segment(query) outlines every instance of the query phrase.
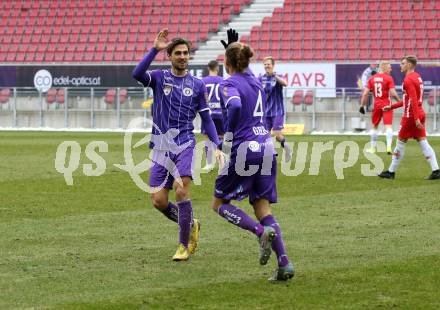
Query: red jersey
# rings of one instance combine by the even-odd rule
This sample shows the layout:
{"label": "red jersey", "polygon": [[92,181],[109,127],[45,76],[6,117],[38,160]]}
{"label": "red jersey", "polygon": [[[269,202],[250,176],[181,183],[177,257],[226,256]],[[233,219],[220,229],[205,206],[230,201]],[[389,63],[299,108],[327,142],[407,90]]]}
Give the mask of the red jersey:
{"label": "red jersey", "polygon": [[400,106],[404,105],[404,109],[403,118],[414,118],[414,120],[420,119],[421,114],[425,114],[422,107],[423,97],[423,81],[420,76],[417,72],[413,72],[405,76],[403,84],[403,101],[392,105],[392,108],[400,107]]}
{"label": "red jersey", "polygon": [[396,87],[395,86],[393,79],[390,75],[383,73],[377,73],[370,78],[366,86],[372,91],[374,99],[374,108],[381,108],[387,105],[391,105],[389,90]]}

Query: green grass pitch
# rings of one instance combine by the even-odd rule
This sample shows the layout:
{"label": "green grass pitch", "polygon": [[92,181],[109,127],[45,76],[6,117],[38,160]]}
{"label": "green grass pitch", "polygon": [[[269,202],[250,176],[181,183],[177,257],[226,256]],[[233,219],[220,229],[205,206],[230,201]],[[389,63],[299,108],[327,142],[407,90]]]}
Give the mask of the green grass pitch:
{"label": "green grass pitch", "polygon": [[[440,309],[440,181],[425,181],[430,169],[415,141],[410,141],[394,181],[362,176],[360,165],[368,162],[362,154],[356,164],[344,171],[345,179],[337,181],[333,168],[333,151],[324,153],[318,176],[308,176],[309,152],[305,172],[295,177],[278,174],[279,203],[272,208],[281,225],[288,254],[295,263],[297,271],[294,280],[285,283],[271,284],[266,281],[275,268],[274,254],[266,267],[258,265],[258,244],[252,235],[229,224],[210,209],[215,173],[203,174],[201,186],[193,186],[191,193],[195,215],[203,221],[199,251],[187,262],[175,263],[170,260],[177,246],[177,226],[152,208],[148,195],[137,188],[127,173],[112,165],[123,163],[123,134],[82,133],[0,132],[0,309],[339,309]],[[62,175],[55,170],[54,162],[57,146],[64,140],[77,140],[82,148],[79,168],[73,174],[74,186],[67,186]],[[94,139],[108,143],[108,153],[101,153],[107,164],[104,175],[88,178],[82,171],[83,164],[92,163],[84,154],[85,146]],[[315,142],[353,140],[362,148],[370,137],[316,136],[289,137],[289,141]],[[133,150],[137,163],[145,156],[147,150],[141,148]],[[440,138],[432,137],[430,141],[440,158]],[[380,156],[387,168],[391,157],[383,152]],[[246,210],[251,211],[246,201],[238,204]]]}

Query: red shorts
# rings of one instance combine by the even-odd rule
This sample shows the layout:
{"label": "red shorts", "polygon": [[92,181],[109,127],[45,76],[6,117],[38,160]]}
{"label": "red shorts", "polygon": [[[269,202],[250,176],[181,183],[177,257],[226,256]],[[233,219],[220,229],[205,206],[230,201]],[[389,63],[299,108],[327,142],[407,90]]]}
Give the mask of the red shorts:
{"label": "red shorts", "polygon": [[393,110],[383,112],[382,107],[374,107],[372,114],[372,123],[374,126],[378,126],[382,118],[383,118],[383,124],[386,125],[392,125],[393,117]]}
{"label": "red shorts", "polygon": [[420,120],[424,127],[423,129],[419,129],[415,126],[415,122],[414,118],[408,118],[404,117],[402,118],[399,132],[398,136],[400,139],[404,139],[415,138],[413,139],[426,137],[425,124],[425,114],[423,113],[424,114],[420,114]]}

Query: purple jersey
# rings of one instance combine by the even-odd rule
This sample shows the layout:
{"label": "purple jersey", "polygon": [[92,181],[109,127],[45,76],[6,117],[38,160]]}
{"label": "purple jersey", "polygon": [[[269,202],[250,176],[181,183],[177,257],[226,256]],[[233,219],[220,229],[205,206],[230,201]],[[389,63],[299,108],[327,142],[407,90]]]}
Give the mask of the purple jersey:
{"label": "purple jersey", "polygon": [[[266,95],[266,107],[265,109],[267,117],[280,116],[285,114],[284,110],[283,93],[283,87],[275,78],[275,76],[269,76],[265,74],[260,77],[260,79]],[[282,77],[281,74],[277,76]]]}
{"label": "purple jersey", "polygon": [[[175,143],[179,146],[189,141],[195,146],[195,137],[193,131],[193,121],[197,113],[209,109],[206,102],[206,88],[203,81],[193,76],[189,73],[182,77],[174,76],[170,70],[154,70],[152,71],[147,71],[147,83],[143,83],[145,87],[152,87],[154,95],[153,116],[153,123],[160,129],[161,134],[165,134],[170,129],[176,129],[180,132],[173,139]],[[162,148],[160,144],[156,141],[155,148]],[[156,129],[153,134],[158,134]]]}
{"label": "purple jersey", "polygon": [[223,80],[223,78],[219,76],[207,76],[202,79],[205,83],[208,95],[208,105],[210,109],[211,113],[211,117],[214,119],[221,119],[223,118],[222,113],[222,109],[220,103],[219,85]]}
{"label": "purple jersey", "polygon": [[[241,150],[246,151],[246,159],[257,158],[267,156],[264,151],[271,142],[270,135],[266,129],[264,124],[265,116],[265,100],[264,91],[260,82],[249,70],[243,73],[237,73],[224,80],[220,85],[220,92],[222,101],[228,112],[228,126],[226,131],[232,132],[233,136],[231,157],[235,157],[241,144],[247,147]],[[227,104],[237,104],[240,108],[238,115],[230,115],[230,111]],[[232,125],[232,119],[234,119],[233,124],[234,128],[230,128]]]}

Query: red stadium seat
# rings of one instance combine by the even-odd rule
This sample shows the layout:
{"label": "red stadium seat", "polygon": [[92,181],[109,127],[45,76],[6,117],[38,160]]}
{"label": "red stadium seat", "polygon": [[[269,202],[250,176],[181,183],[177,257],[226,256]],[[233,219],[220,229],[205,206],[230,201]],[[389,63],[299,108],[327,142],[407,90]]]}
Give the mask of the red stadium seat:
{"label": "red stadium seat", "polygon": [[34,61],[38,63],[42,63],[44,60],[44,53],[38,52],[36,52],[34,56]]}
{"label": "red stadium seat", "polygon": [[55,102],[56,98],[57,90],[55,88],[51,88],[47,91],[46,96],[46,102],[49,104],[51,104]]}
{"label": "red stadium seat", "polygon": [[[171,0],[162,0],[160,5],[146,1],[127,0],[123,1],[104,0],[88,1],[32,1],[0,1],[0,12],[8,18],[0,18],[0,51],[3,62],[36,62],[49,61],[62,62],[77,59],[92,62],[109,62],[119,59],[126,61],[134,56],[132,46],[151,44],[155,33],[164,26],[168,26],[172,34],[188,38],[193,41],[195,47],[208,38],[209,32],[215,32],[245,5],[251,3],[251,0],[193,0],[182,0],[177,4]],[[321,1],[317,0],[303,1],[285,0],[282,8],[276,8],[271,16],[263,19],[262,27],[253,27],[248,40],[256,51],[256,56],[260,59],[268,54],[277,55],[286,60],[322,60],[324,55],[327,61],[354,60],[366,60],[372,57],[382,57],[388,53],[397,54],[404,50],[401,45],[382,48],[384,42],[409,36],[416,38],[414,44],[422,38],[429,40],[428,46],[420,45],[424,49],[417,52],[426,60],[439,60],[438,41],[440,24],[439,19],[440,1],[429,0],[421,1],[408,0],[384,2],[370,2],[350,0]],[[89,54],[80,44],[94,45],[97,52]],[[115,50],[105,52],[101,45],[108,41]],[[34,49],[35,53],[27,53],[30,43]],[[63,47],[54,49],[51,44],[58,46],[61,42]],[[360,45],[360,52],[352,53],[344,50],[358,51]],[[324,48],[319,42],[326,39]],[[297,43],[304,39],[303,47]],[[71,54],[81,52],[81,57]],[[372,49],[368,54],[365,50]]]}
{"label": "red stadium seat", "polygon": [[121,104],[125,102],[127,97],[128,92],[127,89],[123,88],[122,87],[119,91],[119,99]]}
{"label": "red stadium seat", "polygon": [[2,90],[1,88],[0,95],[0,103],[6,103],[8,102],[11,95],[11,89],[9,88],[3,88]]}
{"label": "red stadium seat", "polygon": [[314,92],[312,90],[308,90],[305,95],[304,100],[304,104],[307,105],[312,105],[314,101]]}
{"label": "red stadium seat", "polygon": [[304,93],[303,90],[295,90],[294,94],[292,98],[292,104],[297,106],[302,105],[303,101],[303,97]]}
{"label": "red stadium seat", "polygon": [[303,53],[303,59],[307,61],[312,60],[314,59],[313,52],[312,50],[304,50]]}
{"label": "red stadium seat", "polygon": [[60,104],[64,104],[65,102],[65,92],[63,88],[59,88],[61,89],[58,89],[56,96],[56,102]]}
{"label": "red stadium seat", "polygon": [[112,88],[107,90],[105,95],[104,100],[107,104],[113,104],[115,99],[116,93],[116,89]]}
{"label": "red stadium seat", "polygon": [[431,89],[428,96],[428,104],[431,106],[439,105],[440,103],[440,91],[436,91],[435,89]]}

